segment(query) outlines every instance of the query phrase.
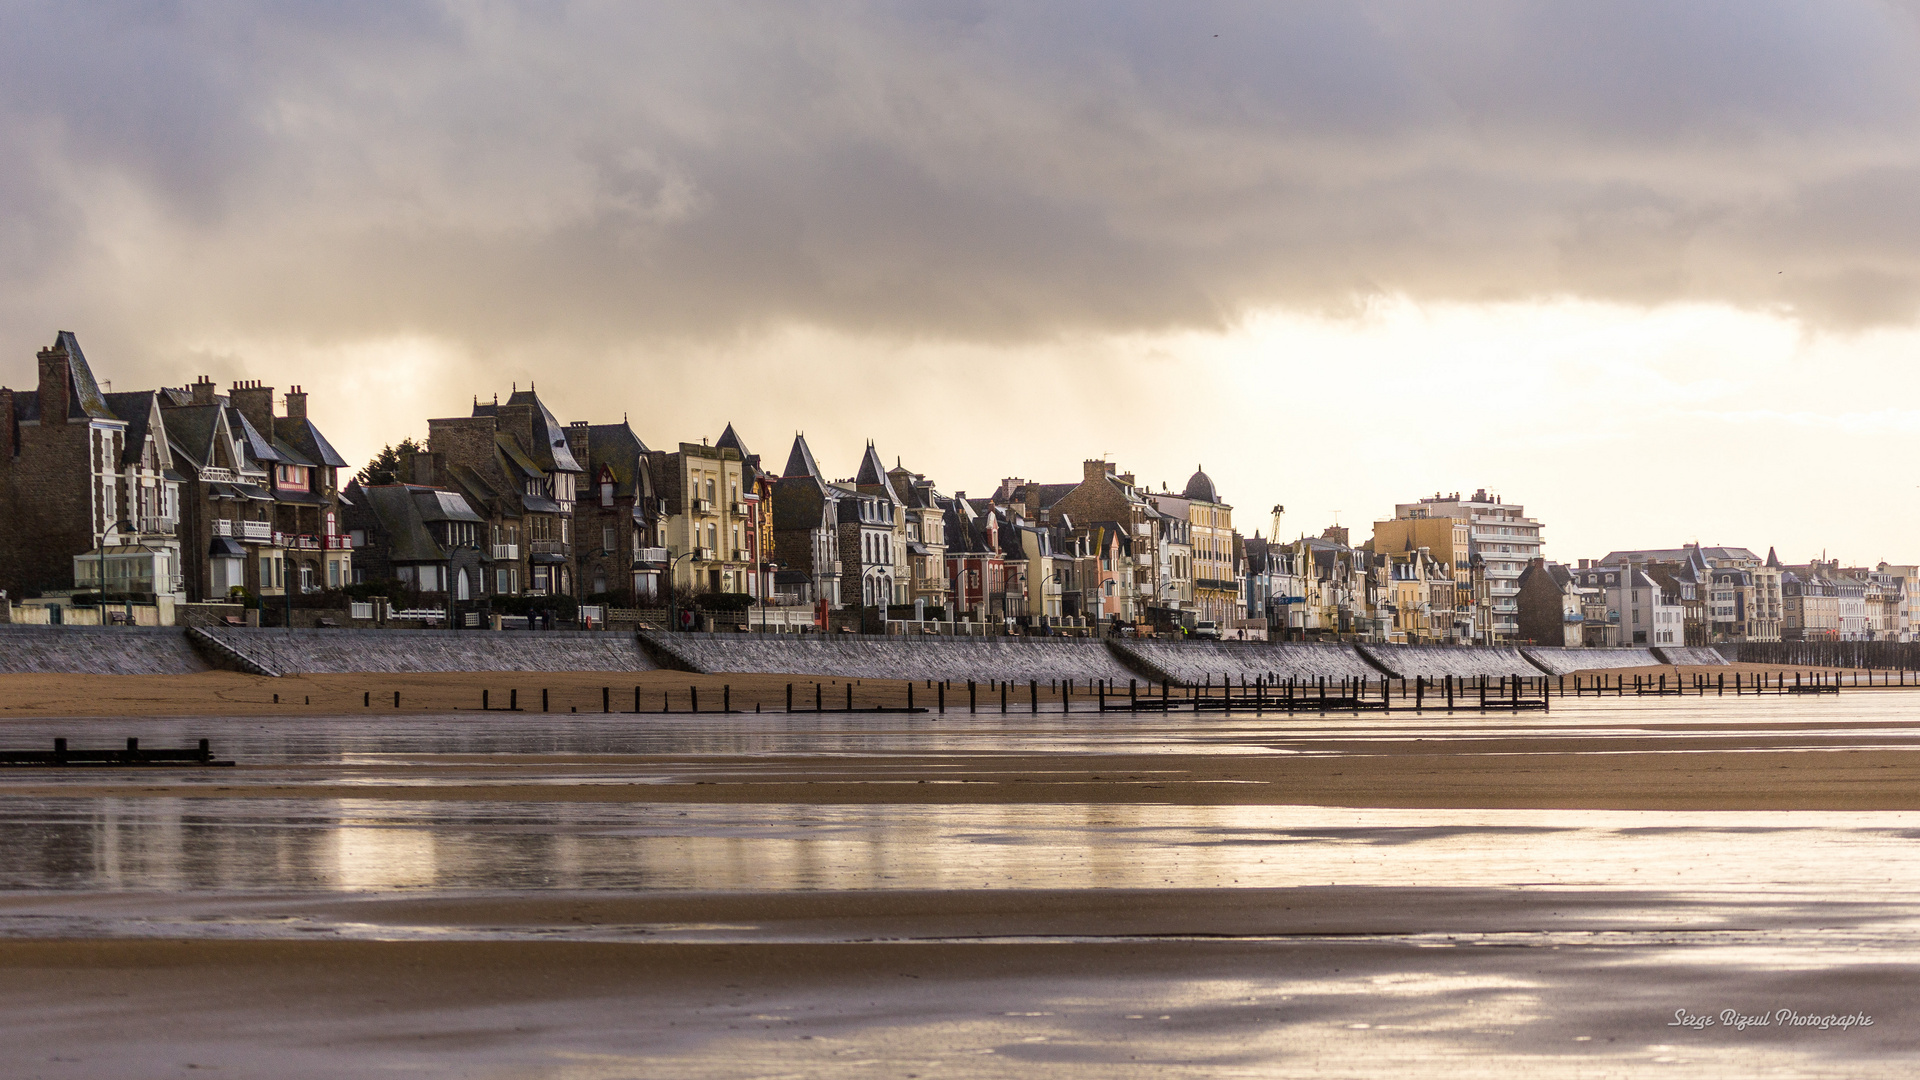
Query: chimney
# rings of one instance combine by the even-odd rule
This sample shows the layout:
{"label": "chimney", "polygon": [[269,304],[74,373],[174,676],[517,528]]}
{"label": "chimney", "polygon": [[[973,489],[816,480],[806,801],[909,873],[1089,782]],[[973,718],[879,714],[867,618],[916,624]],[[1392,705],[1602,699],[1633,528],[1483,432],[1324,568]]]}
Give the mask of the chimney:
{"label": "chimney", "polygon": [[64,349],[57,347],[39,351],[38,357],[40,421],[42,425],[67,424],[70,408],[70,375],[69,356]]}
{"label": "chimney", "polygon": [[1083,461],[1083,481],[1088,482],[1095,481],[1113,472],[1113,466],[1103,460],[1090,459]]}
{"label": "chimney", "polygon": [[16,452],[14,410],[14,391],[5,387],[0,387],[0,468],[10,464]]}
{"label": "chimney", "polygon": [[1578,565],[1579,569],[1585,570],[1591,568],[1591,559],[1582,558],[1578,560]]}
{"label": "chimney", "polygon": [[588,421],[575,421],[568,425],[565,432],[565,438],[570,452],[584,467],[590,456],[590,425]]}
{"label": "chimney", "polygon": [[264,386],[259,380],[233,383],[229,395],[230,402],[253,427],[266,439],[274,438],[273,419],[273,388]]}
{"label": "chimney", "polygon": [[207,377],[202,374],[192,385],[192,405],[211,405],[215,403],[215,384]]}
{"label": "chimney", "polygon": [[307,396],[301,386],[295,385],[290,388],[285,397],[285,416],[291,420],[305,420],[307,416]]}

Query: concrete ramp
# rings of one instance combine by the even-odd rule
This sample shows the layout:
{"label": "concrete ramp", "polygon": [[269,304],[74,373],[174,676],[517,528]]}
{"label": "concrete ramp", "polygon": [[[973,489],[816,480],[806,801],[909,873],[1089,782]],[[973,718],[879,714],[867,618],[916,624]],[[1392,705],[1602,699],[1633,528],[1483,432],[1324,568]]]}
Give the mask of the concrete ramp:
{"label": "concrete ramp", "polygon": [[1046,681],[1057,679],[1120,681],[1138,677],[1119,663],[1099,640],[1082,639],[952,638],[914,638],[859,636],[648,633],[648,645],[687,670],[706,673],[783,674],[845,678],[896,679]]}
{"label": "concrete ramp", "polygon": [[1518,676],[1533,678],[1543,674],[1542,669],[1527,660],[1517,647],[1496,647],[1418,646],[1363,644],[1357,649],[1396,678],[1413,679],[1417,677],[1432,680],[1446,677],[1463,678]]}
{"label": "concrete ramp", "polygon": [[654,670],[656,666],[630,634],[615,632],[523,632],[407,630],[209,628],[196,629],[239,669],[270,674],[387,672],[594,671],[623,672]]}
{"label": "concrete ramp", "polygon": [[1558,676],[1586,670],[1659,666],[1662,662],[1649,649],[1621,648],[1576,648],[1524,647],[1520,650],[1527,658],[1551,674]]}
{"label": "concrete ramp", "polygon": [[54,673],[114,675],[183,674],[209,670],[210,666],[192,647],[183,631],[176,628],[21,626],[0,626],[0,673]]}
{"label": "concrete ramp", "polygon": [[1726,666],[1729,662],[1726,657],[1712,647],[1687,647],[1657,646],[1653,650],[1663,663],[1682,666]]}
{"label": "concrete ramp", "polygon": [[1364,659],[1352,645],[1325,643],[1202,642],[1121,641],[1111,644],[1114,650],[1132,662],[1128,665],[1153,678],[1181,685],[1217,684],[1225,677],[1233,682],[1263,680],[1269,683],[1314,682],[1323,677],[1334,684],[1343,679],[1380,679],[1381,673]]}

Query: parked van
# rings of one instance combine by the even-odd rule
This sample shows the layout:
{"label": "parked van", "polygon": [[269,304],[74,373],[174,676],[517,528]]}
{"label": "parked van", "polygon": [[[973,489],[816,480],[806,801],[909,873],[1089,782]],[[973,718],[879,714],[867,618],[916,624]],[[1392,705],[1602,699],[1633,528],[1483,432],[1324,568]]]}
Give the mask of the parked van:
{"label": "parked van", "polygon": [[1207,620],[1199,620],[1195,624],[1190,634],[1191,637],[1198,639],[1219,640],[1222,634],[1216,622]]}

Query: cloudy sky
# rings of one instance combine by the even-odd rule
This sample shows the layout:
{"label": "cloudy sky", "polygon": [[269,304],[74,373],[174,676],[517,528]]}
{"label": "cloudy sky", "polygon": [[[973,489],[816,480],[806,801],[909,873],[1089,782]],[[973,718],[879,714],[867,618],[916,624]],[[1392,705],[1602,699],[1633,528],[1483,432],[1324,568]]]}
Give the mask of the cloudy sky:
{"label": "cloudy sky", "polygon": [[0,383],[32,385],[34,352],[68,328],[118,390],[211,377],[305,385],[322,426],[351,459],[531,380],[562,420],[627,418],[654,447],[713,436],[730,420],[776,465],[803,429],[829,472],[849,475],[867,438],[949,490],[986,494],[1003,476],[1069,481],[1092,456],[1177,488],[1204,463],[1251,532],[1284,503],[1287,534],[1365,523],[1422,494],[1488,487],[1542,517],[1554,558],[1697,540],[1854,561],[1920,561],[1920,373],[1920,8],[1882,3],[1080,4],[334,3],[9,4],[0,27]]}

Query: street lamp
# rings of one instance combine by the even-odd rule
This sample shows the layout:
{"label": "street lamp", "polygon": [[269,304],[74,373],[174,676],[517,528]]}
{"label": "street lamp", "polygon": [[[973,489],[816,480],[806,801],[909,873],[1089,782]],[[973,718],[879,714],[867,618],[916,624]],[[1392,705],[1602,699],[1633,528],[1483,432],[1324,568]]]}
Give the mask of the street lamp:
{"label": "street lamp", "polygon": [[[682,560],[690,557],[696,553],[698,547],[690,549],[686,552],[674,557],[670,562],[668,580],[669,587],[674,589],[677,597],[678,593],[676,578],[677,564]],[[683,604],[677,603],[674,608],[676,623],[678,620],[678,613]]]}
{"label": "street lamp", "polygon": [[767,632],[766,608],[770,599],[771,594],[772,576],[779,570],[779,564],[770,562],[765,564],[762,574],[762,633]]}
{"label": "street lamp", "polygon": [[[120,522],[107,522],[101,531],[99,541],[99,562],[98,602],[96,608],[102,626],[107,625],[106,610],[108,587],[106,547],[109,536],[118,530]],[[127,625],[133,625],[132,603],[130,590],[122,593],[126,604]]]}

